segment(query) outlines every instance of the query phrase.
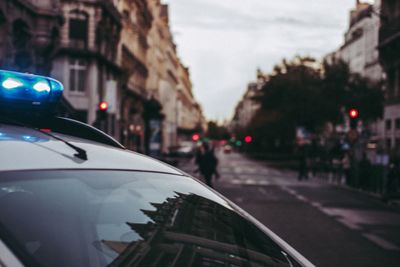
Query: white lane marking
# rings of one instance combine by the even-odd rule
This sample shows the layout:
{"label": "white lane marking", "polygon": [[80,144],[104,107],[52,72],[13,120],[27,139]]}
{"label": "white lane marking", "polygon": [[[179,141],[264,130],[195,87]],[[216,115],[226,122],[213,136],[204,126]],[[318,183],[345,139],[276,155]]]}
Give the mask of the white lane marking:
{"label": "white lane marking", "polygon": [[292,195],[296,195],[296,192],[294,190],[287,188],[286,187],[286,191]]}
{"label": "white lane marking", "polygon": [[297,194],[294,196],[299,200],[304,202],[308,202],[308,199],[305,197],[301,195]]}
{"label": "white lane marking", "polygon": [[250,185],[254,185],[258,183],[254,180],[252,179],[246,179],[244,182],[244,184]]}
{"label": "white lane marking", "polygon": [[[309,203],[323,213],[333,218],[340,223],[353,230],[362,231],[363,229],[361,224],[367,224],[368,222],[367,217],[370,221],[369,223],[377,223],[379,222],[370,219],[375,218],[375,216],[362,216],[360,211],[355,212],[354,210],[341,209],[329,208],[324,208],[320,203],[307,201],[309,200],[290,189],[288,191],[286,187],[286,191],[292,194],[298,199]],[[399,247],[383,238],[373,234],[367,233],[362,233],[362,235],[370,241],[382,248],[386,250],[393,250],[400,251],[400,247]],[[395,219],[396,215],[393,215],[391,219]],[[377,217],[383,217],[382,215]],[[373,213],[378,213],[377,211]],[[385,215],[388,216],[388,214]]]}
{"label": "white lane marking", "polygon": [[322,206],[322,204],[317,202],[310,202],[310,204],[316,208],[321,208]]}
{"label": "white lane marking", "polygon": [[307,198],[293,190],[287,187],[281,187],[281,189],[292,195],[297,199],[300,201],[308,203],[310,202]]}
{"label": "white lane marking", "polygon": [[395,213],[390,211],[370,210],[357,209],[351,208],[343,208],[327,207],[323,207],[322,211],[332,216],[336,217],[345,218],[350,221],[354,224],[363,225],[391,225],[396,226],[400,224],[400,214]]}
{"label": "white lane marking", "polygon": [[[349,228],[353,230],[362,230],[362,228],[358,225],[345,218],[336,217],[336,220]],[[330,214],[326,213],[324,213],[328,215]],[[321,211],[323,211],[322,209]]]}
{"label": "white lane marking", "polygon": [[363,236],[380,247],[387,250],[394,250],[399,251],[400,249],[399,247],[392,243],[378,236],[377,235],[364,233]]}
{"label": "white lane marking", "polygon": [[267,193],[265,189],[263,188],[258,188],[258,190],[261,194],[266,195],[267,195]]}

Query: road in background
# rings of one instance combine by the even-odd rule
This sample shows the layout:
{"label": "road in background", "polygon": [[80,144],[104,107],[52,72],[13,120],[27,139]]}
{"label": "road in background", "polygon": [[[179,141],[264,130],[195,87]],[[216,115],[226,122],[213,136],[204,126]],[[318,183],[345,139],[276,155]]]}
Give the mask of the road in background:
{"label": "road in background", "polygon": [[[237,153],[225,154],[218,151],[220,179],[214,181],[215,189],[243,208],[281,237],[317,266],[329,267],[348,266],[360,266],[364,267],[375,266],[396,267],[400,266],[400,213],[398,207],[388,206],[378,199],[360,192],[330,184],[326,181],[317,178],[301,182],[297,181],[297,174],[289,170],[276,169],[268,166],[265,162],[251,160]],[[195,172],[196,167],[193,160],[181,160],[178,167],[195,176],[199,176]]]}

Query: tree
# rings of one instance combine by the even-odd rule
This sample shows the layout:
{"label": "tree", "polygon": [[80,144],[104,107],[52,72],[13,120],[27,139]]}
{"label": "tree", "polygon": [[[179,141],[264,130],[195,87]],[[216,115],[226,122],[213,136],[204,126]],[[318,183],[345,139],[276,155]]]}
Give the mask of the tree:
{"label": "tree", "polygon": [[357,108],[360,113],[360,119],[366,122],[370,122],[382,117],[383,109],[384,96],[381,87],[381,83],[373,83],[364,78],[356,74],[351,76],[349,83],[349,89],[347,92],[347,96],[343,104],[348,111],[351,108]]}
{"label": "tree", "polygon": [[382,115],[383,103],[383,96],[380,84],[374,84],[366,79],[351,73],[347,64],[341,61],[319,64],[313,58],[297,56],[291,61],[283,60],[281,64],[275,66],[273,73],[263,87],[261,96],[255,99],[262,105],[246,130],[255,137],[254,148],[263,150],[279,146],[293,147],[297,127],[301,127],[312,133],[317,134],[323,129],[327,122],[335,124],[343,122],[344,115],[343,111],[355,107],[360,111],[360,118],[365,121],[375,120]]}
{"label": "tree", "polygon": [[208,138],[216,140],[228,139],[230,138],[230,134],[227,128],[223,126],[218,125],[217,122],[213,121],[209,121],[208,124],[208,129],[206,135]]}
{"label": "tree", "polygon": [[351,75],[350,70],[348,66],[344,61],[338,60],[330,64],[326,61],[323,62],[321,80],[322,78],[322,88],[324,107],[321,111],[321,116],[323,116],[327,122],[328,120],[334,124],[342,123],[343,117],[341,111],[348,95],[347,91],[349,90],[349,82]]}
{"label": "tree", "polygon": [[346,111],[352,108],[357,108],[360,112],[360,119],[367,121],[372,121],[382,117],[384,95],[383,97],[382,82],[372,82],[358,74],[351,73],[347,64],[342,61],[337,61],[332,63],[334,64],[323,63],[323,75],[322,80],[323,88],[323,92],[325,96],[325,111],[324,115],[327,121],[335,123],[341,123],[343,120],[343,114],[339,111],[344,109]]}
{"label": "tree", "polygon": [[256,135],[262,134],[261,139],[264,140],[267,136],[269,140],[265,140],[266,143],[285,144],[291,145],[293,141],[296,127],[301,126],[314,131],[323,124],[324,119],[320,111],[323,107],[321,89],[320,69],[316,67],[316,61],[311,58],[296,57],[295,59],[289,62],[284,59],[281,64],[276,66],[273,74],[262,90],[262,95],[260,99],[261,107],[252,123],[251,127]]}

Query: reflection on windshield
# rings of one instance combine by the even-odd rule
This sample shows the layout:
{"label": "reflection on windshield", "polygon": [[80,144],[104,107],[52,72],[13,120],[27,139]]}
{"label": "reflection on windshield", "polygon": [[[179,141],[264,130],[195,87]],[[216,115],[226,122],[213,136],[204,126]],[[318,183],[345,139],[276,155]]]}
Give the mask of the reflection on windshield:
{"label": "reflection on windshield", "polygon": [[176,193],[175,197],[166,199],[163,203],[150,203],[156,210],[142,210],[152,221],[147,223],[135,223],[127,222],[131,229],[138,233],[142,239],[132,243],[109,240],[102,240],[102,243],[121,255],[109,265],[110,267],[123,266],[212,266],[225,266],[287,266],[286,260],[279,249],[269,238],[265,238],[257,229],[235,213],[202,197],[192,194]]}
{"label": "reflection on windshield", "polygon": [[[193,180],[183,177],[163,174],[95,171],[69,171],[55,172],[48,171],[32,173],[22,172],[12,179],[0,179],[0,214],[8,216],[1,216],[0,222],[5,230],[14,237],[6,240],[11,247],[24,248],[27,255],[25,263],[35,261],[44,267],[59,266],[107,266],[111,267],[138,266],[292,266],[279,247],[267,236],[252,224],[232,210],[223,200]],[[29,174],[30,179],[19,179]],[[1,232],[2,238],[6,234]]]}

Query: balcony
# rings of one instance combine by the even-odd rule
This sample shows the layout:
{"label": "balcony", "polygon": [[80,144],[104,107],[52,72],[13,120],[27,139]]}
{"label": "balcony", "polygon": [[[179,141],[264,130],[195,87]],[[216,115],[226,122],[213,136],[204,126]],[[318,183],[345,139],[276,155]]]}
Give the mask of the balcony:
{"label": "balcony", "polygon": [[113,47],[111,43],[104,43],[96,44],[93,46],[89,46],[86,42],[79,40],[70,40],[61,44],[59,48],[64,53],[77,55],[97,57],[109,62],[111,64],[116,64],[116,51],[115,47]]}

